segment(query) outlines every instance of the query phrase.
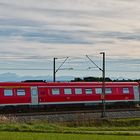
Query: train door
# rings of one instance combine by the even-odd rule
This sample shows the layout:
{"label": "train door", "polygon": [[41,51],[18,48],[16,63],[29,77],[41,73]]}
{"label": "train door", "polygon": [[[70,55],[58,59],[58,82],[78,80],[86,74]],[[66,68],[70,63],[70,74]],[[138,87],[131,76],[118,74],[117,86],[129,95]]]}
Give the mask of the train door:
{"label": "train door", "polygon": [[139,89],[138,86],[134,86],[133,88],[134,92],[134,100],[136,101],[140,101],[139,93]]}
{"label": "train door", "polygon": [[31,104],[34,105],[38,105],[38,88],[36,86],[32,86],[34,87],[31,87]]}

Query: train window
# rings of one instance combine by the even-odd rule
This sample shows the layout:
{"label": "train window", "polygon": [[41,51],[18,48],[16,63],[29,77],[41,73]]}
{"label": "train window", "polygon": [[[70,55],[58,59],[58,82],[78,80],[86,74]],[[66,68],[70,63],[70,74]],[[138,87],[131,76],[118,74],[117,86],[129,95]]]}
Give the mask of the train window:
{"label": "train window", "polygon": [[65,88],[64,90],[64,94],[72,94],[72,90],[69,88]]}
{"label": "train window", "polygon": [[134,93],[139,95],[139,90],[138,86],[135,86],[133,87]]}
{"label": "train window", "polygon": [[17,95],[20,96],[24,96],[25,94],[25,90],[23,89],[17,89]]}
{"label": "train window", "polygon": [[75,88],[75,94],[82,94],[82,89],[80,88]]}
{"label": "train window", "polygon": [[129,88],[123,88],[123,93],[125,94],[129,94]]}
{"label": "train window", "polygon": [[13,96],[13,92],[12,89],[4,89],[4,96]]}
{"label": "train window", "polygon": [[102,94],[102,88],[95,88],[96,95],[97,94]]}
{"label": "train window", "polygon": [[88,88],[86,90],[85,88],[85,93],[88,94],[92,94],[92,89]]}
{"label": "train window", "polygon": [[38,93],[36,89],[34,88],[32,88],[31,93],[33,96],[37,96]]}
{"label": "train window", "polygon": [[110,88],[105,88],[105,93],[107,94],[111,94],[112,93],[112,89]]}
{"label": "train window", "polygon": [[52,94],[55,95],[59,95],[60,93],[60,92],[59,88],[53,88],[52,90]]}

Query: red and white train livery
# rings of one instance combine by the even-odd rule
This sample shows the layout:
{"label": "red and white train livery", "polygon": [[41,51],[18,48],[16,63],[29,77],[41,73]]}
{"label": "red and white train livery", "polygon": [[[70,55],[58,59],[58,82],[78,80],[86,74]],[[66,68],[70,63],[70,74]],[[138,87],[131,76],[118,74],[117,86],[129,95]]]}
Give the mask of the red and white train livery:
{"label": "red and white train livery", "polygon": [[[0,107],[15,106],[40,106],[44,105],[44,106],[48,105],[73,104],[97,104],[95,105],[102,103],[102,82],[45,82],[41,81],[43,82],[0,82]],[[106,82],[105,85],[105,99],[106,103],[129,103],[131,102],[136,104],[140,104],[140,86],[138,82]]]}

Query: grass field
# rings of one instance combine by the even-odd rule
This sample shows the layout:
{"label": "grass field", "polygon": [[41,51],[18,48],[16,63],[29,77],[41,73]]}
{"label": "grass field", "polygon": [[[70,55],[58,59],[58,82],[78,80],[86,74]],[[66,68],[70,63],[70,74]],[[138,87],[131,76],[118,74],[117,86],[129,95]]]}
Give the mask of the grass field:
{"label": "grass field", "polygon": [[112,135],[97,135],[81,134],[67,134],[51,133],[36,133],[20,132],[0,132],[0,140],[136,140],[140,139],[140,136],[122,136],[114,135],[116,136]]}
{"label": "grass field", "polygon": [[140,126],[126,127],[106,127],[108,126],[100,127],[71,127],[63,126],[56,124],[39,123],[27,124],[16,123],[14,124],[0,124],[0,132],[5,132],[3,131],[10,132],[25,132],[42,133],[55,133],[72,134],[90,134],[107,135],[123,135],[140,136]]}
{"label": "grass field", "polygon": [[36,120],[22,121],[17,121],[15,118],[11,119],[2,116],[1,118],[0,116],[0,140],[136,140],[140,139],[140,118],[126,119],[109,119],[101,120],[83,121],[81,124],[81,120],[69,122],[61,122],[55,123],[57,122],[51,122],[51,123],[45,120]]}

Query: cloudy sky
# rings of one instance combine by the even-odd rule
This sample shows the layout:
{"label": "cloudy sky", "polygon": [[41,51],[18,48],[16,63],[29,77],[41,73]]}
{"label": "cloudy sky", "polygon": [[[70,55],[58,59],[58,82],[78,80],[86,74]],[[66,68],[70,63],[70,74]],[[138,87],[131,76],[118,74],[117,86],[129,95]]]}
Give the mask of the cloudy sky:
{"label": "cloudy sky", "polygon": [[[106,51],[106,64],[107,76],[112,77],[117,77],[140,78],[140,4],[140,0],[75,0],[0,0],[0,66],[1,68],[0,73],[9,72],[13,72],[22,75],[52,75],[52,58],[57,57],[62,59],[57,60],[57,68],[64,61],[66,56],[70,57],[63,68],[73,68],[76,70],[70,71],[66,70],[58,73],[58,75],[93,76],[99,76],[100,72],[96,69],[89,68],[94,66],[85,56],[87,53],[101,68],[101,62],[102,56],[98,54],[102,51]],[[47,69],[47,71],[39,70],[36,69]],[[25,68],[33,69],[35,70],[25,70]],[[45,59],[39,59],[41,58],[47,58]]]}

